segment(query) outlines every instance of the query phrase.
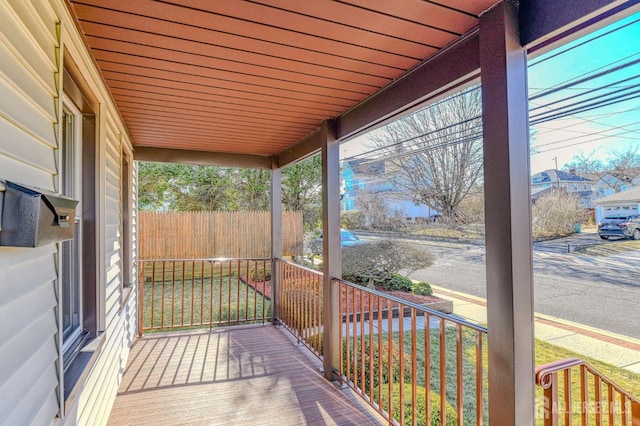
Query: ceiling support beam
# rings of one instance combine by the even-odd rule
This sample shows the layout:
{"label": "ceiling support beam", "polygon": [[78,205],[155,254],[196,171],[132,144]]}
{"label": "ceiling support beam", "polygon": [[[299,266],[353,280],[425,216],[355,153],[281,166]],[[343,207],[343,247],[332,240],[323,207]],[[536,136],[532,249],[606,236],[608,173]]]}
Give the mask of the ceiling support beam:
{"label": "ceiling support beam", "polygon": [[248,168],[271,169],[272,165],[272,158],[268,156],[245,154],[240,154],[174,149],[136,146],[133,153],[134,160],[143,161],[182,163],[210,166],[235,167]]}
{"label": "ceiling support beam", "polygon": [[477,77],[480,66],[478,53],[479,45],[479,38],[477,29],[419,65],[413,70],[346,112],[337,117],[337,139],[342,140],[351,138],[382,124],[386,121],[419,105],[427,100],[434,98],[447,92],[452,88]]}
{"label": "ceiling support beam", "polygon": [[[593,31],[592,24],[597,23],[601,26],[610,23],[608,19],[619,12],[639,4],[640,0],[566,0],[559,2],[555,0],[521,0],[519,14],[521,44],[525,46],[532,44],[547,45],[560,38],[564,44],[568,35],[589,27],[588,31]],[[617,15],[614,19],[618,20],[621,16]]]}
{"label": "ceiling support beam", "polygon": [[303,160],[308,157],[318,153],[321,149],[321,130],[320,128],[300,140],[290,147],[284,150],[276,156],[277,158],[277,166],[281,168],[291,163]]}
{"label": "ceiling support beam", "polygon": [[340,206],[340,183],[339,142],[335,136],[335,123],[331,120],[325,120],[322,125],[320,134],[322,143],[322,189],[323,249],[323,360],[325,378],[331,381],[336,379],[333,373],[335,369],[339,371],[340,353],[340,343],[339,330],[342,325],[341,316],[339,309],[339,297],[338,288],[332,285],[332,278],[341,278]]}
{"label": "ceiling support beam", "polygon": [[530,425],[534,423],[534,368],[533,274],[530,195],[529,134],[528,121],[526,51],[520,44],[517,7],[511,1],[502,1],[480,17],[480,48],[482,72],[482,85],[486,252],[488,344],[489,416],[491,424],[508,425]]}

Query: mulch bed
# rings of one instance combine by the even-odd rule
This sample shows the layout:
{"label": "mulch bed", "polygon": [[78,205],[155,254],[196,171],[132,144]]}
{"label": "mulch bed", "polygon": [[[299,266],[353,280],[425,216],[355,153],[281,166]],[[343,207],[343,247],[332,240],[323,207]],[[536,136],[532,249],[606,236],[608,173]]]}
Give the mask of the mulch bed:
{"label": "mulch bed", "polygon": [[[428,305],[434,303],[444,301],[441,298],[433,296],[424,296],[402,291],[397,291],[377,290],[383,293],[419,305]],[[375,297],[371,297],[372,307],[369,306],[369,298],[367,293],[363,293],[363,297],[361,300],[359,293],[355,302],[355,307],[358,312],[366,312],[371,309],[375,311],[379,309],[388,309],[389,301]],[[241,276],[241,280],[269,300],[271,300],[272,292],[270,281],[262,282],[256,282],[250,279],[246,276]],[[347,312],[346,294],[342,293],[342,298],[343,314]],[[353,291],[349,301],[350,312],[354,310]],[[397,309],[397,304],[393,302],[393,307]]]}

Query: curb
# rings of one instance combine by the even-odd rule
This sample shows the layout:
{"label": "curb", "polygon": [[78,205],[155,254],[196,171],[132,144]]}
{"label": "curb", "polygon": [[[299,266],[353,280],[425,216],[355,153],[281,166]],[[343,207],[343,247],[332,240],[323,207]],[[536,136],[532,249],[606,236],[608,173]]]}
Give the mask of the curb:
{"label": "curb", "polygon": [[[640,340],[627,336],[590,326],[573,322],[571,321],[545,314],[534,312],[534,321],[539,321],[548,325],[560,328],[622,347],[640,352]],[[464,293],[432,285],[433,293],[439,293],[446,297],[448,295],[486,307],[486,299]]]}

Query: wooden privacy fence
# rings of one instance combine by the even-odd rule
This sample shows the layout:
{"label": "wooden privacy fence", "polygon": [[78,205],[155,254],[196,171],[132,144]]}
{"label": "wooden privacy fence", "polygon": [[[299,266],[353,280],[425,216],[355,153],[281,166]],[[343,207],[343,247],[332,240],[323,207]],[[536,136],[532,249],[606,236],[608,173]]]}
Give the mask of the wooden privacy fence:
{"label": "wooden privacy fence", "polygon": [[[227,257],[240,258],[271,257],[271,217],[269,211],[211,212],[162,212],[140,211],[138,228],[139,248],[138,258],[146,260],[153,259],[182,259]],[[288,256],[300,254],[303,240],[303,226],[302,211],[288,211],[283,213],[282,221],[283,255]]]}

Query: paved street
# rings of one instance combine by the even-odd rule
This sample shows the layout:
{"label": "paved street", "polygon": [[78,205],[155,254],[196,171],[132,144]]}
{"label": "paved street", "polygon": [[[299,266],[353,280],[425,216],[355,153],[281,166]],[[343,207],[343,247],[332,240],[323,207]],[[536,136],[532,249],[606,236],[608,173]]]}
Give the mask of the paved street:
{"label": "paved street", "polygon": [[[616,242],[603,242],[594,232],[564,239],[547,241],[534,244],[534,260],[535,310],[540,313],[591,326],[640,339],[640,252],[630,252],[620,255],[606,258],[567,253],[567,244],[578,245],[601,243],[611,244]],[[484,246],[441,242],[415,241],[431,250],[436,256],[436,263],[431,267],[412,274],[411,278],[426,281],[442,287],[486,298],[486,275]]]}

